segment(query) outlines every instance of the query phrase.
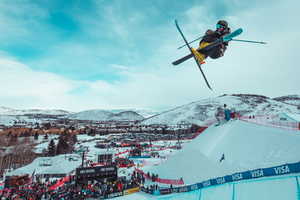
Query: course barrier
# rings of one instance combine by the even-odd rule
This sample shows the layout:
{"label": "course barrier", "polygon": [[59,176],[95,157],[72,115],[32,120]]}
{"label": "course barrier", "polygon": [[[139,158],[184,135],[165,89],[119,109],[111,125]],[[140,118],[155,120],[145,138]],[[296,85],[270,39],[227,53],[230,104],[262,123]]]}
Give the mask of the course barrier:
{"label": "course barrier", "polygon": [[49,192],[50,191],[57,189],[57,188],[62,186],[63,185],[67,182],[70,181],[70,176],[66,176],[62,178],[56,182],[57,183],[53,185],[48,188]]}
{"label": "course barrier", "polygon": [[123,154],[130,152],[130,150],[125,150],[127,151],[120,152],[115,154],[116,158],[117,157]]}
{"label": "course barrier", "polygon": [[276,120],[269,116],[256,116],[252,118],[246,117],[241,117],[239,118],[240,120],[261,125],[273,127],[290,130],[300,130],[300,123],[298,122],[292,122]]}
{"label": "course barrier", "polygon": [[300,162],[296,162],[298,163],[291,163],[268,168],[263,168],[241,172],[236,173],[229,175],[224,176],[211,179],[198,183],[197,183],[190,185],[172,188],[168,188],[160,189],[157,191],[149,191],[149,193],[162,195],[165,194],[175,193],[188,192],[204,188],[211,186],[221,185],[227,183],[228,183],[245,180],[254,179],[265,177],[276,176],[291,174],[300,173]]}
{"label": "course barrier", "polygon": [[[155,177],[154,182],[163,183],[161,184],[177,185],[184,185],[184,181],[181,179],[168,179],[156,178]],[[141,170],[136,168],[135,170],[139,173],[143,175],[146,179],[148,179],[152,180],[152,178],[146,174],[146,173]]]}

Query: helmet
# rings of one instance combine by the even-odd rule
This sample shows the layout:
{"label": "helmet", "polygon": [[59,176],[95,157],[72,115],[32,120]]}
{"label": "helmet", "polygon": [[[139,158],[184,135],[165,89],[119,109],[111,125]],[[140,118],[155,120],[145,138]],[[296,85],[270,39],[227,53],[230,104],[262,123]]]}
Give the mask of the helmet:
{"label": "helmet", "polygon": [[228,28],[228,22],[224,20],[219,20],[216,25],[217,30],[219,28]]}

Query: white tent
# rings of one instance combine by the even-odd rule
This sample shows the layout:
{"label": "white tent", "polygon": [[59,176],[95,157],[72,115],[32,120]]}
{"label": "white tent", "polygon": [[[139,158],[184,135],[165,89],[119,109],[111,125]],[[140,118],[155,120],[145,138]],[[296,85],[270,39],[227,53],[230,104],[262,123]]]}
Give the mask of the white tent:
{"label": "white tent", "polygon": [[28,174],[30,175],[34,173],[34,174],[45,175],[64,175],[68,174],[74,170],[81,165],[81,159],[79,155],[75,154],[62,154],[64,155],[60,155],[52,157],[41,157],[37,158],[31,163],[30,164],[7,173],[6,176],[19,175]]}

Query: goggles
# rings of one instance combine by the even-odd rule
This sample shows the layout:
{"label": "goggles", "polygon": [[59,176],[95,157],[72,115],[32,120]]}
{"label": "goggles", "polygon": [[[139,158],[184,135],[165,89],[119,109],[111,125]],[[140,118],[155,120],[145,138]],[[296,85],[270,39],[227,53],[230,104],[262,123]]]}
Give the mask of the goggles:
{"label": "goggles", "polygon": [[226,27],[220,24],[216,24],[216,29],[226,28]]}

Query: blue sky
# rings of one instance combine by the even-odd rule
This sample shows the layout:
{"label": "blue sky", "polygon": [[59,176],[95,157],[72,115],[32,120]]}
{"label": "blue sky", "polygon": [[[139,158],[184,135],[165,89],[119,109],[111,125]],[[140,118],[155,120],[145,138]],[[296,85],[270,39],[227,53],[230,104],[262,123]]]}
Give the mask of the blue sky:
{"label": "blue sky", "polygon": [[[296,59],[300,27],[296,26],[299,15],[297,9],[300,5],[296,0],[255,1],[250,2],[234,0],[172,1],[158,0],[70,0],[66,1],[52,0],[35,1],[31,0],[1,0],[0,5],[0,71],[2,76],[0,83],[6,86],[1,88],[0,105],[17,108],[59,108],[74,111],[99,108],[128,108],[132,107],[156,109],[166,109],[200,99],[212,97],[227,93],[255,93],[273,97],[288,94],[299,94],[298,78],[299,70]],[[233,29],[244,27],[244,32],[239,39],[263,40],[269,43],[265,46],[232,42],[225,56],[217,60],[209,60],[203,67],[214,90],[214,93],[207,89],[194,63],[189,61],[177,67],[172,66],[171,62],[188,53],[188,49],[176,50],[183,43],[174,25],[174,19],[178,19],[186,36],[191,40],[201,35],[209,28],[213,29],[218,19],[226,19]]]}

